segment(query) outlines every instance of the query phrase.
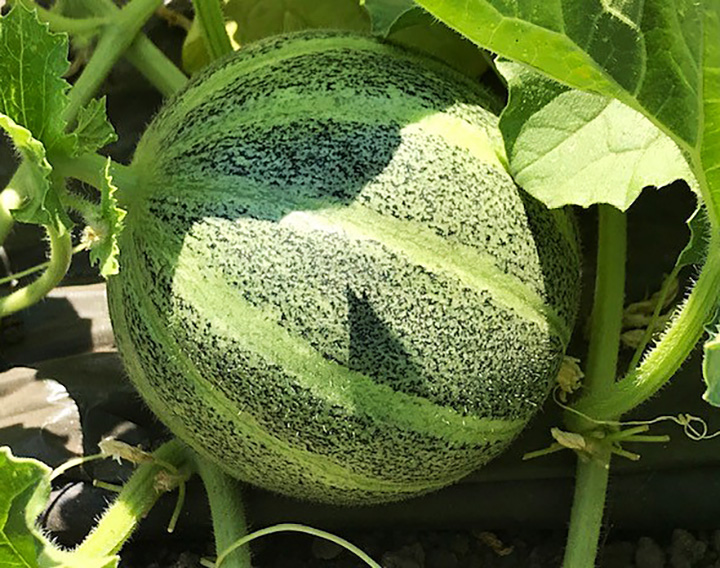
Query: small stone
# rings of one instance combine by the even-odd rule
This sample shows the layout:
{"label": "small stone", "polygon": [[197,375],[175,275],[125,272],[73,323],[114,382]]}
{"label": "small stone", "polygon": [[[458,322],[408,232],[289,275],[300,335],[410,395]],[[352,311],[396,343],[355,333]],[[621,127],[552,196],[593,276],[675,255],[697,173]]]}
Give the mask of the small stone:
{"label": "small stone", "polygon": [[648,537],[641,537],[638,541],[637,548],[635,552],[635,560],[636,568],[664,568],[667,557],[661,547],[652,539]]}
{"label": "small stone", "polygon": [[689,531],[682,529],[677,529],[673,531],[670,558],[670,566],[673,568],[692,568],[693,565],[704,557],[707,547],[707,543],[697,540]]}
{"label": "small stone", "polygon": [[322,560],[333,560],[343,552],[344,548],[333,542],[325,539],[315,538],[312,543],[311,547],[311,551],[314,558]]}
{"label": "small stone", "polygon": [[433,549],[428,555],[426,568],[458,568],[459,564],[457,555],[451,551],[443,549]]}

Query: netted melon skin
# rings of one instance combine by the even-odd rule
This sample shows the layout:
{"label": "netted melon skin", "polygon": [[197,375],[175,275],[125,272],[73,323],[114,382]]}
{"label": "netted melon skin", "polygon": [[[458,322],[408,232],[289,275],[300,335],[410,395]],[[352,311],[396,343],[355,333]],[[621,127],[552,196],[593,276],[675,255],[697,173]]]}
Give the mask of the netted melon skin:
{"label": "netted melon skin", "polygon": [[362,36],[314,31],[255,43],[207,70],[166,105],[141,138],[132,167],[140,182],[131,198],[125,231],[121,237],[120,273],[108,282],[109,305],[117,342],[129,375],[148,405],[176,435],[238,479],[290,496],[338,504],[366,504],[398,500],[443,487],[467,475],[503,450],[542,404],[560,364],[573,326],[579,291],[579,252],[574,223],[565,211],[549,211],[516,188],[502,165],[497,118],[485,109],[487,97],[479,87],[443,65]]}

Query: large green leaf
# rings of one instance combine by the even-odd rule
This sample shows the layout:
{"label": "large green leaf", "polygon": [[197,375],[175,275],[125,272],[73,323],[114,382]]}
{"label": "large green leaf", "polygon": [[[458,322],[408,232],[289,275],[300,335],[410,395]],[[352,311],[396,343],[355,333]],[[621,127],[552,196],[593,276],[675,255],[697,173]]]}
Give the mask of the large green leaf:
{"label": "large green leaf", "polygon": [[570,88],[546,77],[526,65],[508,61],[498,61],[497,67],[507,81],[510,92],[508,105],[501,117],[500,126],[504,137],[511,174],[524,189],[551,208],[570,204],[588,206],[597,203],[608,203],[621,210],[627,209],[646,186],[662,186],[682,178],[695,185],[694,177],[678,146],[641,113],[612,98]]}
{"label": "large green leaf", "polygon": [[66,122],[61,118],[67,103],[67,92],[69,85],[62,77],[69,65],[67,58],[68,40],[66,35],[49,33],[47,25],[39,22],[35,13],[27,10],[22,4],[18,4],[0,21],[0,112],[17,124],[25,128],[51,152],[61,148],[71,149],[73,145],[72,137],[66,134]]}
{"label": "large green leaf", "polygon": [[69,225],[69,221],[53,191],[50,181],[51,167],[46,155],[51,151],[70,153],[74,150],[75,137],[65,134],[66,123],[60,118],[67,102],[67,84],[61,77],[67,68],[67,36],[49,33],[46,26],[39,22],[35,14],[18,4],[0,22],[0,127],[7,132],[25,162],[15,180],[19,184],[15,189],[23,201],[15,212],[17,218],[23,221],[57,226]]}
{"label": "large green leaf", "polygon": [[503,0],[417,0],[418,4],[477,44],[501,55],[531,66],[566,85],[617,99],[645,115],[676,142],[689,159],[714,225],[720,225],[720,124],[717,94],[720,89],[720,0],[628,0],[624,1],[590,0],[571,2],[560,0],[521,0],[514,2]]}

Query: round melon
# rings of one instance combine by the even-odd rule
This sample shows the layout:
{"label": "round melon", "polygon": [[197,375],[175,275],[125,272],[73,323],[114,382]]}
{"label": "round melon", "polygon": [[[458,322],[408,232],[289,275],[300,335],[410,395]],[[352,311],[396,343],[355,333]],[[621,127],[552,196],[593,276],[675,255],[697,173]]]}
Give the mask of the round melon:
{"label": "round melon", "polygon": [[566,211],[549,211],[516,187],[505,169],[496,116],[486,109],[489,98],[477,84],[440,63],[363,36],[330,32],[312,32],[273,38],[248,46],[199,75],[161,110],[140,140],[132,166],[140,183],[128,198],[129,215],[120,244],[120,274],[109,279],[109,303],[118,346],[130,377],[149,406],[177,436],[232,475],[251,484],[299,498],[339,504],[375,503],[397,500],[441,488],[467,475],[505,449],[544,401],[561,362],[573,326],[579,289],[579,254],[575,226]]}

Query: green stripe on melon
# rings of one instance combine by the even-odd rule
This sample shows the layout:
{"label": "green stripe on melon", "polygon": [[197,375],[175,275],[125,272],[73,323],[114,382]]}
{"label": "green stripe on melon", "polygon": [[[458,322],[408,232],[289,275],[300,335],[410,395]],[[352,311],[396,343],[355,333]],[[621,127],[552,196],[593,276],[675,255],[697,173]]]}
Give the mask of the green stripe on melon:
{"label": "green stripe on melon", "polygon": [[153,411],[184,441],[239,479],[296,497],[344,504],[392,501],[436,489],[458,480],[502,451],[542,404],[557,371],[572,330],[578,297],[579,253],[574,223],[565,211],[548,211],[517,188],[504,170],[496,117],[484,109],[486,96],[476,84],[440,64],[362,36],[314,31],[255,43],[204,72],[164,107],[143,136],[132,165],[141,183],[130,197],[127,225],[121,239],[120,274],[109,280],[109,302],[118,345],[131,378]]}

